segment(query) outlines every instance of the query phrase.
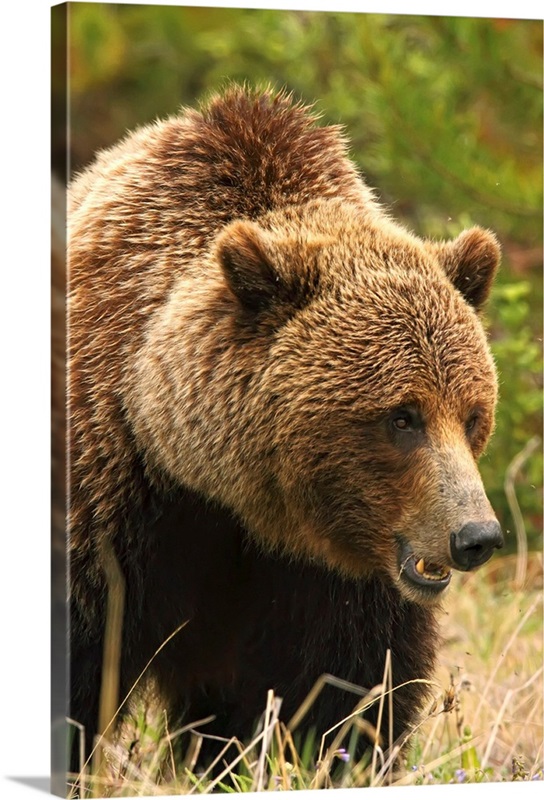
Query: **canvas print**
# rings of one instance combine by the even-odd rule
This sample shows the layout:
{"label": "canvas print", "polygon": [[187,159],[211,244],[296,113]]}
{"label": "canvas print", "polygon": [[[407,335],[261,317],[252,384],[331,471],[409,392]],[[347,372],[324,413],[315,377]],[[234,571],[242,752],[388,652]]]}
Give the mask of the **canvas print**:
{"label": "canvas print", "polygon": [[55,793],[73,798],[542,781],[542,26],[537,21],[180,6],[68,3],[52,9],[52,615],[52,768]]}

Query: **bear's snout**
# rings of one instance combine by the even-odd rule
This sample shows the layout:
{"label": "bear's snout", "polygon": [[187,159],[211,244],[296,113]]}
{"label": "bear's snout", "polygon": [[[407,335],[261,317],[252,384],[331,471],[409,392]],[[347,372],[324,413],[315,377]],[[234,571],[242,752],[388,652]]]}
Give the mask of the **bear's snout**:
{"label": "bear's snout", "polygon": [[450,535],[450,546],[452,559],[456,568],[463,571],[469,571],[485,563],[491,556],[494,550],[502,548],[504,541],[501,528],[497,520],[491,520],[483,522],[470,522],[466,524],[457,532]]}

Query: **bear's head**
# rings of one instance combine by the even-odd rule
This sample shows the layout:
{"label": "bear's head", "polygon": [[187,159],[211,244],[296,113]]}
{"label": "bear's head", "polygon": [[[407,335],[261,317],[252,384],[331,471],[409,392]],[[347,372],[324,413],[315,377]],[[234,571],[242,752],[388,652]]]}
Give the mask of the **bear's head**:
{"label": "bear's head", "polygon": [[447,244],[422,241],[388,220],[383,214],[341,201],[320,199],[262,216],[258,221],[238,220],[223,227],[207,254],[182,270],[165,304],[154,316],[133,366],[125,406],[150,475],[166,475],[235,513],[256,541],[300,558],[317,561],[352,577],[380,574],[415,602],[432,602],[441,597],[454,569],[469,570],[485,562],[503,541],[500,528],[486,496],[476,465],[493,429],[498,380],[479,316],[499,262],[499,247],[493,234],[474,227]]}
{"label": "bear's head", "polygon": [[[217,238],[216,257],[232,295],[238,335],[252,346],[238,348],[238,359],[255,358],[245,397],[253,412],[240,412],[257,447],[247,446],[239,456],[253,462],[253,481],[257,508],[247,513],[242,498],[231,503],[259,538],[283,545],[289,552],[316,559],[351,576],[383,574],[408,598],[425,603],[436,601],[450,582],[452,569],[469,570],[483,564],[502,543],[501,531],[484,490],[476,465],[493,429],[498,380],[479,315],[487,298],[501,255],[493,233],[472,227],[450,243],[422,242],[382,217],[378,219],[329,200],[309,205],[305,212],[288,210],[258,222],[236,221]],[[245,478],[248,497],[254,491]]]}

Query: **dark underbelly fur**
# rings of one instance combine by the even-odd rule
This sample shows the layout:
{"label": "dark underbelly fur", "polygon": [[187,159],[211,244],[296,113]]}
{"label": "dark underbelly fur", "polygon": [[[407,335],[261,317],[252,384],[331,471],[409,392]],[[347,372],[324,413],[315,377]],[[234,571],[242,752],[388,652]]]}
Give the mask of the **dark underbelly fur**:
{"label": "dark underbelly fur", "polygon": [[[369,689],[382,682],[387,649],[392,651],[393,685],[432,674],[437,635],[431,611],[403,601],[396,590],[377,579],[348,581],[322,568],[260,553],[231,515],[191,494],[182,492],[162,503],[162,513],[141,532],[147,543],[144,561],[136,565],[117,548],[127,582],[121,693],[122,698],[154,652],[183,621],[189,621],[154,660],[152,670],[165,697],[171,731],[180,719],[185,723],[211,715],[216,719],[202,728],[202,732],[249,740],[264,709],[269,688],[283,699],[280,718],[287,723],[323,672]],[[79,610],[72,609],[70,716],[86,726],[88,750],[96,729],[102,653],[101,623],[96,623],[85,645],[79,633]],[[299,727],[302,734],[314,728],[317,743],[322,733],[352,711],[359,698],[346,691],[327,685]],[[426,687],[416,683],[394,692],[393,739],[402,735],[416,718]],[[386,702],[382,730],[387,744],[390,735]],[[212,758],[216,749],[212,744],[202,750],[203,762]],[[377,704],[364,715],[370,723],[376,724]]]}

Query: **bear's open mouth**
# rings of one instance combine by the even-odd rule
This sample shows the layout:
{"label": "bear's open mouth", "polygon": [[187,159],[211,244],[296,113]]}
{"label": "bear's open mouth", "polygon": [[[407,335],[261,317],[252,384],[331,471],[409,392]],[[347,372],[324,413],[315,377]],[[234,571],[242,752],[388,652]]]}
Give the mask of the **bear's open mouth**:
{"label": "bear's open mouth", "polygon": [[405,539],[398,538],[399,550],[399,578],[415,587],[436,593],[440,593],[449,585],[451,578],[451,568],[434,563],[414,553],[413,549]]}

